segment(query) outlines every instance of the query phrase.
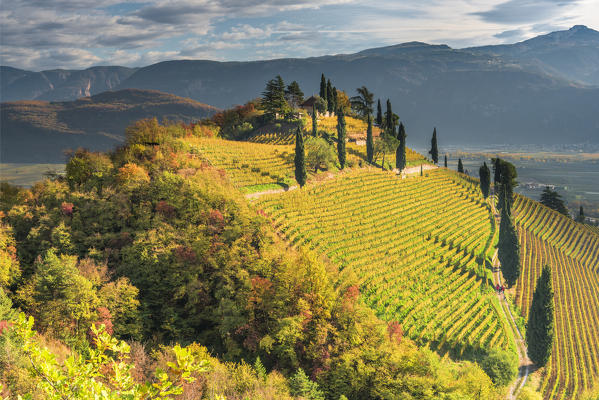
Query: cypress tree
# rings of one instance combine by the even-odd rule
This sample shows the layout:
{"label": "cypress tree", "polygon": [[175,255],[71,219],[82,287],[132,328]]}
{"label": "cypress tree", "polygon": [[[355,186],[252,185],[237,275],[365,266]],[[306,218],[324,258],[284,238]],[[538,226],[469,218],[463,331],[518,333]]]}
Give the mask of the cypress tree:
{"label": "cypress tree", "polygon": [[516,180],[517,174],[515,166],[508,162],[501,159],[496,159],[496,173],[500,178],[497,189],[498,191],[498,208],[501,209],[506,203],[508,206],[508,211],[511,215],[511,207],[513,203],[513,192],[514,188],[517,184]]}
{"label": "cypress tree", "polygon": [[579,213],[577,217],[576,221],[580,223],[584,223],[585,219],[583,208],[582,204],[579,209]]}
{"label": "cypress tree", "polygon": [[399,144],[396,151],[396,168],[402,171],[406,166],[406,134],[404,124],[400,123],[398,131],[398,136]]}
{"label": "cypress tree", "polygon": [[448,163],[447,156],[445,153],[444,158],[444,167],[446,168],[448,167]]}
{"label": "cypress tree", "polygon": [[324,102],[325,104],[325,110],[327,109],[328,105],[326,105],[328,96],[327,92],[327,88],[326,81],[324,74],[321,74],[321,78],[319,96]]}
{"label": "cypress tree", "polygon": [[551,269],[545,264],[536,285],[529,314],[528,325],[526,335],[526,340],[530,359],[538,366],[545,366],[551,354],[554,334],[554,317],[553,313],[554,309],[553,299],[554,295],[551,278]]}
{"label": "cypress tree", "polygon": [[390,133],[388,134],[393,134],[394,123],[393,119],[393,115],[391,103],[389,99],[387,99],[386,108],[387,108],[385,116],[385,132]]}
{"label": "cypress tree", "polygon": [[330,114],[331,113],[335,111],[334,99],[334,95],[332,85],[330,80],[331,79],[327,80],[326,90],[327,96],[327,110]]}
{"label": "cypress tree", "polygon": [[335,112],[339,106],[338,103],[338,95],[336,87],[333,87],[333,99],[332,97],[333,103],[332,110]]}
{"label": "cypress tree", "polygon": [[481,167],[480,167],[479,171],[480,183],[481,191],[485,199],[489,196],[490,188],[490,170],[487,165],[485,161]]}
{"label": "cypress tree", "polygon": [[305,153],[303,136],[300,128],[298,127],[296,132],[295,149],[295,156],[294,160],[295,166],[295,176],[296,180],[301,188],[305,185],[307,177],[305,161]]}
{"label": "cypress tree", "polygon": [[510,207],[505,205],[501,210],[501,217],[498,246],[498,257],[501,264],[502,273],[509,286],[513,286],[516,282],[520,273],[520,248],[516,231],[509,211]]}
{"label": "cypress tree", "polygon": [[376,122],[377,126],[381,127],[383,122],[383,117],[381,103],[379,98],[378,100],[377,107],[377,111]]}
{"label": "cypress tree", "polygon": [[420,176],[423,176],[423,166],[421,163],[420,167],[421,165],[420,172]]}
{"label": "cypress tree", "polygon": [[337,116],[337,128],[338,138],[337,136],[338,141],[337,145],[338,153],[338,157],[341,169],[343,169],[345,165],[346,159],[346,126],[344,114],[342,109],[339,109]]}
{"label": "cypress tree", "polygon": [[367,120],[368,124],[367,131],[366,145],[367,155],[367,161],[372,164],[374,152],[374,143],[372,129],[372,118],[370,114],[368,114]]}
{"label": "cypress tree", "polygon": [[458,159],[457,171],[460,173],[464,173],[464,170],[461,158]]}
{"label": "cypress tree", "polygon": [[494,184],[496,185],[500,184],[501,180],[501,171],[500,164],[501,160],[498,158],[492,158],[493,169],[494,175]]}
{"label": "cypress tree", "polygon": [[433,161],[436,165],[438,162],[438,154],[437,139],[436,128],[435,126],[433,133],[433,135],[431,141],[431,149],[429,152],[431,155]]}
{"label": "cypress tree", "polygon": [[312,117],[312,133],[314,137],[316,137],[318,136],[317,125],[317,117],[315,104],[313,104]]}

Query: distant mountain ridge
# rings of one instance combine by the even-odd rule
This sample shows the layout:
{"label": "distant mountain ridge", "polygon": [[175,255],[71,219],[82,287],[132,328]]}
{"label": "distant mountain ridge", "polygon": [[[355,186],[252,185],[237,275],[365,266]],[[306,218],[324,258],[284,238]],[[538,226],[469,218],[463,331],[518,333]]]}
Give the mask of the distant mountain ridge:
{"label": "distant mountain ridge", "polygon": [[513,44],[476,47],[465,49],[474,52],[491,54],[510,58],[531,65],[535,65],[547,72],[588,85],[599,85],[599,32],[582,25],[577,25],[565,31],[558,31]]}
{"label": "distant mountain ridge", "polygon": [[[205,60],[185,60],[167,61],[136,69],[79,71],[83,74],[83,79],[72,70],[68,73],[75,78],[65,80],[60,87],[65,89],[42,92],[39,98],[55,98],[68,95],[78,97],[81,92],[93,94],[104,85],[118,89],[133,88],[166,92],[223,108],[242,103],[261,94],[267,81],[279,73],[287,83],[296,79],[307,96],[317,93],[320,75],[324,73],[336,87],[353,95],[356,88],[365,84],[383,103],[388,98],[406,126],[409,144],[413,146],[427,146],[434,125],[439,130],[441,144],[535,144],[599,143],[599,114],[596,107],[599,102],[599,86],[594,84],[599,61],[599,32],[582,26],[575,26],[569,30],[556,32],[511,45],[489,46],[456,50],[444,45],[433,45],[417,42],[364,50],[357,53],[304,58],[241,62],[221,62]],[[9,94],[14,97],[20,84],[29,89],[21,94],[34,93],[32,79],[10,79]],[[95,86],[88,84],[93,71]],[[5,93],[3,76],[1,93]]]}
{"label": "distant mountain ridge", "polygon": [[69,102],[24,101],[0,103],[1,152],[0,157],[1,162],[64,162],[64,149],[83,147],[95,150],[109,150],[123,142],[125,127],[139,119],[153,117],[161,119],[177,120],[188,123],[214,114],[218,109],[192,100],[161,92],[135,89],[127,89],[118,91],[111,91]]}

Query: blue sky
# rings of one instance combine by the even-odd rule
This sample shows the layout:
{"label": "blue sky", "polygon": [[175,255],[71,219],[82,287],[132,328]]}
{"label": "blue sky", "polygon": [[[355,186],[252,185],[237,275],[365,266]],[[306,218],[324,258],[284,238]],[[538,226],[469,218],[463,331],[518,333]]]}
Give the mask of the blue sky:
{"label": "blue sky", "polygon": [[84,68],[96,65],[140,66],[171,59],[253,60],[287,57],[304,57],[354,52],[369,48],[417,40],[429,43],[446,44],[456,48],[489,44],[510,43],[580,24],[599,30],[599,0],[405,0],[401,1],[303,0],[151,0],[136,2],[125,2],[117,0],[12,0],[2,2],[0,13],[0,64],[26,69]]}

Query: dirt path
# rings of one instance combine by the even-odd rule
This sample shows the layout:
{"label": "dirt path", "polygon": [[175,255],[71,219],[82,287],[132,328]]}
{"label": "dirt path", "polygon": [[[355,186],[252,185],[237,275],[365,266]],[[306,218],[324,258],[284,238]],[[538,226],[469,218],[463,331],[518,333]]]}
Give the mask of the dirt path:
{"label": "dirt path", "polygon": [[[518,394],[527,381],[530,370],[532,367],[532,361],[528,358],[526,343],[516,323],[513,315],[504,294],[497,294],[500,304],[514,335],[519,359],[519,368],[518,376],[514,382],[510,385],[508,392],[507,399],[511,400],[515,400]],[[493,278],[494,287],[496,284],[502,285],[504,282],[502,278],[500,267],[500,263],[498,259],[498,252],[497,248],[492,258]],[[499,227],[499,215],[496,211],[493,198],[490,198],[491,205],[497,227]]]}
{"label": "dirt path", "polygon": [[253,199],[258,198],[264,195],[271,194],[281,193],[297,189],[299,187],[296,185],[287,188],[273,189],[260,192],[256,192],[247,194],[244,196],[248,199]]}
{"label": "dirt path", "polygon": [[[425,171],[439,168],[435,165],[427,164],[421,164],[421,165],[405,168],[405,169],[401,171],[401,177],[404,178],[409,175],[412,175],[419,174],[421,170],[421,166],[422,166],[422,170]],[[393,171],[397,173],[400,172],[396,169]]]}

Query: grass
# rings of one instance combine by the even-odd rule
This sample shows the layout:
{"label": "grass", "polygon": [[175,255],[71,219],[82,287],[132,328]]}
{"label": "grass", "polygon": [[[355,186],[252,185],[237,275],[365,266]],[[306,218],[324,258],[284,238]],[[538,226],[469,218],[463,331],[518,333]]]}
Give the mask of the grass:
{"label": "grass", "polygon": [[50,172],[63,173],[65,169],[65,164],[60,163],[60,164],[53,163],[43,164],[9,163],[0,163],[0,181],[4,181],[12,184],[26,187],[30,187],[36,182],[42,180],[47,173]]}

